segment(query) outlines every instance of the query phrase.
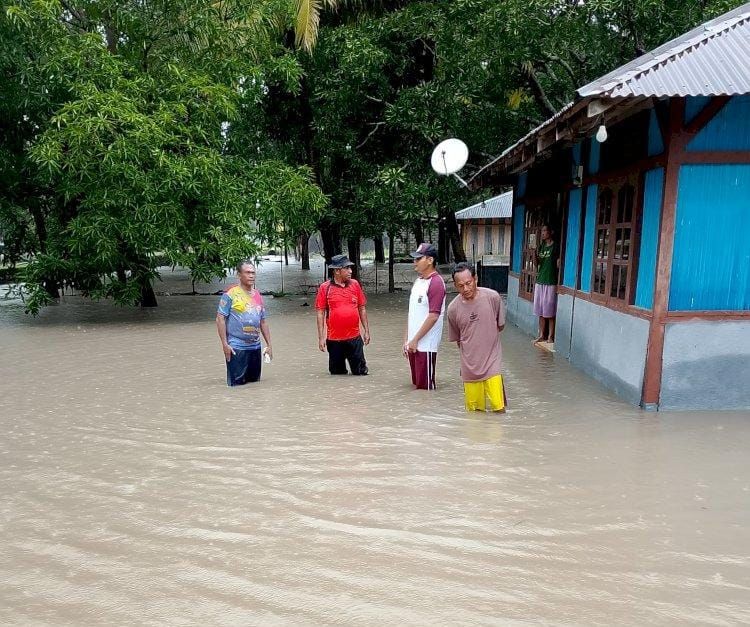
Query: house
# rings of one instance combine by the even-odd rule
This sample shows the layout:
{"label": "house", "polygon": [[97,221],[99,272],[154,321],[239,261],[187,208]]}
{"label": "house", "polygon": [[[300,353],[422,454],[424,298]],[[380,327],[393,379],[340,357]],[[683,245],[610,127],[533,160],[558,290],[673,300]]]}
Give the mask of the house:
{"label": "house", "polygon": [[509,320],[532,333],[538,328],[531,301],[536,273],[534,252],[542,223],[551,224],[561,248],[555,351],[628,400],[647,409],[708,408],[750,408],[750,248],[746,230],[750,217],[750,2],[683,35],[579,89],[573,102],[507,149],[469,181],[473,188],[514,184],[511,274],[508,297]]}
{"label": "house", "polygon": [[468,258],[475,262],[486,255],[499,256],[510,256],[511,228],[511,220],[513,201],[513,192],[509,191],[456,212],[455,217],[459,224],[462,243],[465,252]]}

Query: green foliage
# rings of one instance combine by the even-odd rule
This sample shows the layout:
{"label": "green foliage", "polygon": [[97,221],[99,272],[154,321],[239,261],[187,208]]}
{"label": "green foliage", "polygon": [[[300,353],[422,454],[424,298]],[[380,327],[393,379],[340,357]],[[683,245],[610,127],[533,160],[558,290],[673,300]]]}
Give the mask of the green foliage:
{"label": "green foliage", "polygon": [[60,285],[69,285],[94,298],[111,297],[122,303],[139,303],[156,275],[159,259],[188,266],[195,280],[210,280],[238,258],[256,253],[262,245],[280,246],[324,222],[348,237],[370,237],[405,228],[421,217],[440,219],[475,200],[452,179],[435,176],[428,163],[434,144],[450,135],[460,137],[470,146],[470,173],[571,100],[576,88],[704,21],[741,3],[735,0],[378,0],[349,2],[286,0],[65,0],[0,0],[0,74],[5,79],[0,100],[0,230],[8,263],[31,261],[23,271],[28,310],[36,312]]}
{"label": "green foliage", "polygon": [[450,136],[461,137],[471,150],[467,171],[475,170],[570,101],[576,88],[722,12],[740,4],[737,0],[597,0],[582,2],[567,0],[462,0],[362,2],[345,10],[323,12],[316,45],[310,55],[300,55],[307,87],[292,93],[270,80],[262,111],[255,109],[252,125],[258,136],[246,138],[259,152],[276,154],[285,159],[310,165],[332,204],[325,221],[338,225],[345,236],[376,236],[384,230],[401,229],[418,216],[443,217],[475,200],[451,180],[437,178],[428,165],[433,145]]}
{"label": "green foliage", "polygon": [[[293,228],[311,228],[327,202],[306,169],[272,159],[252,159],[226,149],[241,108],[248,105],[248,81],[267,74],[292,91],[299,78],[299,64],[287,57],[275,55],[276,23],[257,11],[257,3],[166,0],[157,3],[91,1],[60,4],[50,0],[6,5],[0,32],[9,43],[7,67],[21,60],[11,82],[14,98],[9,111],[15,124],[25,120],[27,127],[3,129],[9,165],[0,172],[10,183],[0,205],[0,230],[11,244],[12,260],[34,253],[24,273],[29,311],[35,313],[50,300],[50,286],[69,285],[94,298],[111,297],[121,303],[138,303],[155,278],[157,256],[190,268],[196,280],[208,280],[239,259],[257,253],[264,241],[278,241],[278,228],[286,222]],[[29,242],[28,232],[33,221],[36,242]]]}

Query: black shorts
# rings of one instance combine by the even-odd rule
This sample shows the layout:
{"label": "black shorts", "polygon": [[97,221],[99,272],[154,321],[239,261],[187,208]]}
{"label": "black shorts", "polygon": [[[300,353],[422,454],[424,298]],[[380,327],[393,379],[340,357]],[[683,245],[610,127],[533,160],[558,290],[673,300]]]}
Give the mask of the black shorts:
{"label": "black shorts", "polygon": [[236,349],[229,362],[226,362],[227,372],[227,385],[230,386],[242,385],[249,382],[255,382],[259,381],[261,373],[262,357],[262,352],[260,346],[256,349],[242,350]]}
{"label": "black shorts", "polygon": [[334,375],[343,374],[347,374],[346,362],[348,361],[352,375],[368,375],[368,370],[364,354],[364,344],[360,335],[354,338],[345,340],[326,340],[327,349],[329,356],[329,372]]}

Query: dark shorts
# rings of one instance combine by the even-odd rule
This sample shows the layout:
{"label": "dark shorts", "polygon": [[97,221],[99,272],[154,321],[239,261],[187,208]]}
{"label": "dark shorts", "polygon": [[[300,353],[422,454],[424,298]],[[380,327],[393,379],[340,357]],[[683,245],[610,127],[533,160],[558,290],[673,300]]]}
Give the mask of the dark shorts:
{"label": "dark shorts", "polygon": [[368,370],[364,354],[364,345],[361,335],[357,337],[345,340],[326,340],[326,344],[329,357],[329,371],[332,375],[347,374],[346,362],[348,361],[352,375],[368,375]]}
{"label": "dark shorts", "polygon": [[435,378],[435,372],[437,352],[425,352],[418,351],[408,354],[409,363],[411,372],[412,382],[417,389],[422,389],[429,390],[436,389]]}
{"label": "dark shorts", "polygon": [[227,372],[227,385],[230,386],[242,385],[251,382],[255,382],[259,381],[261,373],[262,357],[262,352],[260,347],[256,349],[244,350],[236,349],[229,362],[226,362]]}

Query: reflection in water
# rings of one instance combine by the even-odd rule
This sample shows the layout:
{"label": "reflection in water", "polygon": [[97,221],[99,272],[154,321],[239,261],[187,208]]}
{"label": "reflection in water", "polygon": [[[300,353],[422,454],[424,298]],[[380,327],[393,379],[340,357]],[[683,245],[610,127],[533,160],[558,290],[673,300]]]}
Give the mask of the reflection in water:
{"label": "reflection in water", "polygon": [[464,413],[456,347],[445,343],[438,361],[438,390],[434,393],[411,391],[399,343],[405,322],[406,294],[374,297],[368,307],[374,338],[367,352],[370,377],[329,377],[324,354],[317,352],[314,313],[299,296],[268,301],[276,356],[258,384],[228,390],[213,321],[215,297],[166,297],[157,311],[133,311],[71,298],[34,320],[23,317],[17,302],[0,306],[0,372],[1,486],[0,619],[1,623],[353,624],[539,624],[750,623],[749,413],[646,414],[622,403],[561,360],[533,348],[529,339],[511,328],[504,332],[510,411],[501,416]]}

